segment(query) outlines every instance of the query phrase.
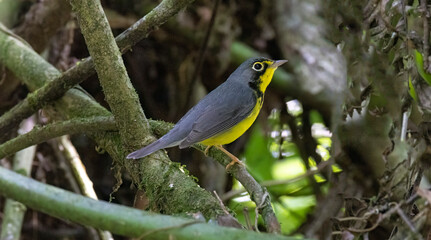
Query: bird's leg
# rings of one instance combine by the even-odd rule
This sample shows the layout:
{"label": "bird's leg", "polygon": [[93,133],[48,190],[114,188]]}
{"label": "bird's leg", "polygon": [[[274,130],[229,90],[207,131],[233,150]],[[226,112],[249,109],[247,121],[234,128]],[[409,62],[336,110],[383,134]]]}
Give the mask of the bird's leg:
{"label": "bird's leg", "polygon": [[222,151],[233,160],[227,165],[226,166],[226,170],[227,170],[236,163],[242,165],[244,165],[238,158],[229,152],[220,145],[213,145],[217,148]]}
{"label": "bird's leg", "polygon": [[208,152],[213,145],[209,145],[209,147],[208,145],[204,151],[204,155],[207,156],[208,156]]}

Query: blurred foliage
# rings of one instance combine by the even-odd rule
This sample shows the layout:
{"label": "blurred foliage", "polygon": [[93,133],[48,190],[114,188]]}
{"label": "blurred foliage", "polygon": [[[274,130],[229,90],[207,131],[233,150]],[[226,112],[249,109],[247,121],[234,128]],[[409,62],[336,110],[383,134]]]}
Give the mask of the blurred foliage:
{"label": "blurred foliage", "polygon": [[424,60],[422,55],[419,51],[415,50],[414,49],[414,54],[416,66],[416,68],[418,71],[418,72],[422,78],[423,79],[431,86],[431,74],[427,73],[425,69],[424,68]]}
{"label": "blurred foliage", "polygon": [[[297,18],[282,24],[297,25],[311,33],[322,32],[322,41],[327,41],[342,54],[346,62],[348,90],[343,107],[344,121],[337,119],[334,126],[325,126],[318,104],[313,109],[296,99],[287,98],[288,92],[281,82],[269,86],[260,116],[251,129],[227,148],[245,161],[250,173],[269,190],[272,203],[284,234],[333,237],[340,239],[415,239],[419,239],[408,223],[412,223],[423,236],[429,236],[430,227],[428,206],[422,202],[407,203],[406,199],[414,197],[419,184],[429,187],[430,142],[431,78],[423,38],[430,29],[425,29],[427,18],[419,0],[406,1],[402,0],[347,0],[316,1],[298,1],[297,5],[304,4],[309,9],[318,8],[316,15],[302,15],[307,22]],[[277,27],[276,7],[285,1],[245,0],[221,1],[214,26],[209,26],[214,4],[212,0],[200,0],[191,5],[151,34],[123,56],[129,74],[147,117],[175,122],[203,96],[222,83],[244,58],[261,55],[276,59],[289,58],[289,63],[282,67],[290,73],[275,72],[285,79],[296,79],[295,66],[298,61],[292,55],[314,60],[312,51],[298,51],[297,46],[284,46],[290,54],[285,54]],[[231,192],[242,190],[242,186],[226,174],[225,169],[194,150],[173,148],[167,150],[171,159],[187,166],[187,170],[198,179],[201,186],[210,191],[215,190],[222,197]],[[70,19],[67,25],[55,35],[44,53],[52,64],[66,70],[88,55],[84,40],[74,19]],[[100,199],[108,199],[115,181],[112,175],[110,157],[106,154],[98,154],[94,149],[98,147],[84,135],[73,136],[73,142],[80,154]],[[67,167],[60,164],[55,156],[58,143],[54,141],[38,145],[32,176],[38,180],[73,191],[71,179],[66,179]],[[115,35],[123,31],[158,4],[160,0],[104,0],[103,3]],[[50,239],[72,229],[71,238],[82,239],[88,236],[84,228],[32,211],[26,216],[25,239],[35,237]],[[0,113],[5,112],[24,98],[29,91],[18,82],[11,82],[2,71],[0,82]],[[255,220],[255,205],[245,192],[228,200],[227,204],[242,224],[253,228]],[[17,9],[17,1],[0,1],[0,19],[11,18],[10,27],[18,26],[27,20],[24,13],[39,1],[19,1],[25,3]],[[133,205],[134,190],[128,175],[124,174],[124,182],[113,201],[125,205]],[[95,76],[82,83],[82,87],[100,103],[108,108],[102,91]],[[410,119],[405,140],[401,140],[404,116]],[[6,3],[11,4],[15,12],[1,13]],[[49,122],[41,110],[38,121],[42,124]],[[304,100],[313,98],[315,93],[304,91]],[[390,214],[396,207],[407,216]],[[205,45],[204,38],[210,27],[210,40]],[[308,145],[314,148],[306,150],[311,157],[304,157],[304,150]],[[264,232],[264,225],[259,217],[258,228]],[[307,131],[311,131],[311,139],[305,139]],[[10,162],[3,159],[1,165],[8,166]],[[325,66],[332,71],[335,66]],[[315,79],[310,79],[310,89]],[[295,32],[288,33],[295,38]]]}
{"label": "blurred foliage", "polygon": [[[204,0],[195,2],[137,44],[123,56],[128,73],[139,96],[141,104],[147,117],[173,122],[178,121],[187,110],[206,94],[222,83],[237,66],[246,58],[259,55],[281,59],[281,54],[275,40],[274,24],[271,18],[273,5],[265,1],[220,1],[217,17],[213,26],[209,25],[214,6],[212,0]],[[267,137],[261,123],[252,129],[243,137],[228,147],[230,151],[237,155],[245,150],[251,170],[259,181],[278,179],[286,179],[286,174],[280,172],[278,165],[282,163],[266,149],[274,141]],[[88,56],[86,45],[75,19],[71,15],[66,25],[51,37],[43,54],[51,63],[64,71],[75,65]],[[190,149],[179,150],[174,148],[168,150],[171,159],[187,166],[187,170],[198,179],[200,185],[210,191],[216,190],[220,195],[237,185],[226,173],[225,169],[212,160],[204,159],[203,154]],[[99,199],[110,200],[115,180],[111,168],[112,163],[109,154],[98,154],[96,145],[85,135],[72,136],[72,141],[82,159]],[[59,163],[56,156],[58,145],[54,140],[50,145],[45,143],[38,146],[32,177],[40,181],[73,191],[74,178],[69,176],[69,170],[64,163]],[[93,237],[85,228],[52,218],[36,211],[29,211],[25,218],[23,239],[44,238],[50,239],[54,236],[65,236],[65,232],[71,232],[67,237],[78,239]],[[119,34],[147,13],[161,1],[155,0],[138,1],[134,0],[117,1],[106,0],[102,3],[115,36]],[[1,114],[17,104],[29,92],[17,79],[13,85],[1,73],[0,92],[4,91],[8,94],[0,94],[0,108]],[[128,206],[133,205],[135,190],[128,175],[124,174],[122,187],[112,195],[112,202]],[[20,1],[20,9],[12,12],[14,24],[9,24],[11,28],[21,26],[25,21],[42,22],[37,14],[26,18],[29,8],[34,6],[37,11],[37,1]],[[266,116],[284,100],[286,91],[281,82],[276,88],[269,89],[261,115]],[[108,109],[103,92],[95,75],[94,76],[80,84],[94,99]],[[284,209],[283,203],[290,202],[282,197],[287,192],[297,192],[308,184],[304,179],[301,185],[291,187],[287,185],[271,187],[274,197],[280,197],[276,202],[280,209]],[[40,111],[38,120],[39,124],[46,124],[51,121]],[[212,28],[208,43],[204,44],[204,38],[208,28]],[[277,72],[277,77],[289,78],[289,74]],[[206,51],[202,59],[198,59],[203,45]],[[5,160],[0,163],[6,167],[10,162]],[[200,72],[195,68],[202,62],[202,68]],[[295,159],[296,165],[300,166],[300,159]],[[263,116],[259,122],[267,122]],[[254,207],[250,205],[249,209],[253,213]],[[4,200],[0,199],[1,208]],[[238,206],[235,210],[242,211]]]}
{"label": "blurred foliage", "polygon": [[[287,126],[280,118],[280,109],[274,109],[268,119],[268,125],[265,129],[260,123],[254,125],[244,151],[243,157],[249,171],[258,181],[268,188],[276,215],[281,224],[283,233],[288,234],[293,234],[306,221],[306,216],[312,212],[316,203],[316,198],[308,180],[304,175],[307,171],[306,167],[300,155],[296,145],[292,142],[290,129]],[[313,124],[313,135],[319,143],[316,150],[321,157],[326,161],[330,158],[331,135],[328,130],[323,124],[323,120],[316,111],[310,113]],[[246,226],[245,218],[249,218],[250,222],[254,223],[255,215],[254,211],[255,207],[254,203],[249,199],[248,195],[241,195],[230,202],[229,207],[235,211],[237,218]],[[303,113],[301,104],[295,100],[286,102],[286,110],[295,117],[299,125]],[[328,184],[323,176],[316,174],[314,176],[322,191],[326,189]],[[241,184],[234,180],[233,190],[242,189]],[[316,163],[311,159],[309,159],[311,170],[316,169]],[[339,168],[335,167],[333,172],[340,172]],[[293,181],[288,181],[301,176],[302,177]],[[247,215],[244,215],[244,209],[247,209]],[[261,223],[260,217],[258,222]]]}

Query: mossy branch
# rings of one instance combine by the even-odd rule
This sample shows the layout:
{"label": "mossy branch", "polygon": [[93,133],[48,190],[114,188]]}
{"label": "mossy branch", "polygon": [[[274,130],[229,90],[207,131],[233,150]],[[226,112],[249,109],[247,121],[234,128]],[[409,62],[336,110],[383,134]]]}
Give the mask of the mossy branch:
{"label": "mossy branch", "polygon": [[[70,134],[82,132],[87,132],[107,130],[107,131],[115,129],[114,117],[95,117],[87,119],[73,119],[68,121],[50,124],[41,128],[37,128],[26,134],[20,136],[7,142],[0,146],[0,158],[8,154],[12,154],[14,151],[18,151],[28,146],[40,143],[49,139],[66,134]],[[252,199],[258,206],[269,232],[280,232],[280,227],[270,204],[269,198],[263,198],[266,194],[266,189],[258,184],[258,183],[246,170],[244,166],[239,165],[235,165],[230,168],[230,172],[244,187],[250,195]],[[157,137],[161,137],[173,128],[174,124],[161,121],[150,120],[149,123],[152,131]],[[211,148],[208,154],[225,167],[232,160],[217,148]],[[195,144],[193,147],[199,151],[204,152],[206,147],[200,144]],[[96,125],[102,127],[97,129]]]}
{"label": "mossy branch", "polygon": [[[22,203],[9,198],[7,198],[5,202],[2,219],[2,224],[0,234],[0,239],[16,240],[20,239],[22,224],[23,224],[24,216],[28,208]],[[27,176],[30,174],[31,168],[36,151],[36,146],[32,146],[16,153],[13,162],[13,169],[18,173]]]}
{"label": "mossy branch", "polygon": [[[0,134],[4,133],[27,117],[28,117],[51,102],[63,96],[66,91],[85,80],[95,73],[93,61],[90,56],[64,73],[59,77],[48,83],[36,91],[29,94],[24,100],[0,117]],[[152,31],[165,22],[183,8],[194,0],[180,1],[176,4],[170,4],[171,0],[166,0],[161,2],[158,6],[128,29],[115,38],[121,52],[124,53],[134,45],[145,37]],[[278,69],[275,73],[272,85],[277,89],[285,92],[290,95],[295,95],[298,91],[298,85],[291,75],[282,69]],[[250,47],[240,42],[233,42],[231,52],[232,61],[238,65],[248,58],[262,55]],[[183,36],[188,36],[186,33],[182,32]],[[190,36],[189,39],[194,39]]]}
{"label": "mossy branch", "polygon": [[[86,170],[76,149],[73,145],[68,136],[59,137],[58,146],[62,146],[60,149],[61,153],[60,154],[64,155],[65,160],[69,163],[71,171],[72,172],[81,193],[84,196],[97,200],[98,198],[95,191],[93,187],[93,183],[89,177]],[[90,229],[95,231],[101,240],[113,240],[112,234],[108,231],[104,231],[100,229]]]}
{"label": "mossy branch", "polygon": [[106,99],[115,118],[118,129],[123,142],[126,148],[130,151],[142,146],[142,140],[148,139],[151,134],[148,122],[140,106],[138,97],[127,74],[125,66],[106,17],[103,11],[100,1],[90,0],[70,0],[72,8],[76,15],[89,52],[94,62],[95,68]]}
{"label": "mossy branch", "polygon": [[45,184],[36,181],[0,167],[0,194],[6,197],[14,199],[34,209],[37,209],[47,214],[60,218],[101,229],[108,230],[116,234],[132,237],[151,236],[151,239],[167,239],[173,236],[178,240],[185,239],[203,239],[207,240],[230,239],[241,240],[239,239],[286,240],[294,239],[285,236],[261,233],[257,233],[252,231],[221,227],[216,225],[201,223],[195,220],[151,213],[119,205],[96,200],[79,195]]}
{"label": "mossy branch", "polygon": [[[270,198],[266,188],[262,187],[250,174],[243,165],[235,164],[229,168],[229,173],[240,182],[250,195],[252,200],[255,202],[260,214],[261,214],[268,232],[275,233],[281,233],[281,228],[279,223],[272,208]],[[215,148],[211,148],[208,152],[208,156],[212,157],[224,166],[226,166],[233,160],[221,151]],[[202,152],[204,152],[207,147],[201,144],[196,144],[192,146]]]}
{"label": "mossy branch", "polygon": [[[245,186],[250,186],[246,187],[251,194],[253,198],[262,211],[265,222],[270,225],[272,225],[275,227],[267,227],[271,231],[279,232],[279,227],[278,223],[275,219],[274,214],[270,205],[269,199],[263,199],[262,196],[264,196],[265,189],[260,186],[247,172],[244,168],[236,169],[232,167],[232,174]],[[99,144],[103,146],[108,146],[108,148],[111,148],[111,153],[118,154],[117,157],[121,158],[123,156],[124,152],[115,147],[112,150],[112,146],[110,146],[113,142],[117,143],[114,136],[102,137],[107,134],[94,134],[93,137],[99,140]],[[74,75],[77,79],[80,74],[85,75],[92,71],[92,61],[88,59],[79,65],[84,67],[76,67],[69,71],[76,73],[80,73],[75,75],[74,74],[68,75],[67,73],[61,78],[64,80],[73,80],[69,77]],[[211,150],[210,154],[215,151],[214,155],[218,161],[225,165],[227,160],[225,159],[223,154],[217,154],[217,150]],[[157,192],[153,192],[153,197],[160,197],[158,192],[162,191],[162,189],[155,189],[151,187],[149,188]],[[63,84],[64,82],[59,80],[55,80],[55,82],[63,87],[68,87],[67,84]],[[136,167],[135,169],[142,172],[145,176],[146,171],[141,171],[140,167]],[[124,36],[119,36],[119,38],[126,36],[131,36],[133,35],[127,35],[127,30]],[[159,7],[161,9],[162,4],[157,8],[152,11],[156,11]],[[101,115],[105,115],[108,113],[105,112]],[[163,179],[158,179],[158,181],[163,181]],[[132,36],[127,39],[133,39]],[[288,82],[291,79],[286,78]],[[145,16],[142,21],[146,20]],[[169,204],[163,207],[168,207]],[[177,4],[176,7],[181,6]],[[52,89],[50,88],[44,88],[45,89]],[[155,20],[151,18],[147,19]],[[151,172],[149,176],[152,176]],[[219,157],[215,156],[218,155]],[[1,126],[1,120],[0,123]]]}
{"label": "mossy branch", "polygon": [[[95,73],[93,61],[90,56],[74,67],[70,69],[61,75],[53,77],[51,81],[42,86],[37,87],[32,89],[41,88],[34,92],[29,94],[23,101],[1,116],[0,117],[0,136],[19,123],[24,119],[28,117],[49,103],[60,98],[70,89]],[[124,53],[141,40],[149,35],[149,33],[161,25],[174,15],[195,0],[184,0],[180,1],[170,0],[164,0],[159,5],[121,34],[115,38],[121,52]]]}
{"label": "mossy branch", "polygon": [[[192,178],[186,175],[179,169],[177,165],[170,162],[163,164],[163,168],[159,168],[163,161],[155,160],[145,162],[145,167],[138,161],[129,161],[129,164],[134,165],[134,169],[142,174],[139,181],[134,181],[144,186],[147,191],[151,203],[160,210],[168,214],[188,212],[200,212],[208,219],[225,215],[216,199],[209,193],[200,188]],[[26,46],[14,37],[4,31],[0,31],[0,61],[16,75],[32,90],[42,86],[46,82],[59,76],[59,72],[31,49]],[[82,118],[100,116],[111,116],[111,113],[101,106],[90,97],[81,91],[74,89],[70,89],[63,97],[53,103],[52,111],[45,111],[48,116],[55,119],[63,119]],[[99,146],[107,151],[117,164],[123,165],[124,157],[128,150],[124,149],[117,132],[91,132],[87,135],[93,139]],[[174,188],[169,187],[171,182],[176,183],[182,183]]]}
{"label": "mossy branch", "polygon": [[90,118],[75,118],[70,120],[51,123],[42,127],[35,127],[29,132],[25,134],[20,135],[15,138],[8,141],[1,145],[0,146],[0,159],[12,154],[20,150],[28,147],[34,145],[41,143],[53,138],[68,134],[84,133],[88,132],[97,131],[111,131],[117,129],[115,125],[114,119],[111,117],[92,117]]}
{"label": "mossy branch", "polygon": [[[72,8],[76,14],[89,51],[93,59],[97,73],[107,101],[116,120],[116,123],[125,151],[121,157],[124,158],[127,153],[149,143],[152,139],[152,134],[147,120],[140,106],[138,97],[129,79],[119,50],[116,45],[106,17],[99,1],[89,0],[71,0]],[[178,170],[175,172],[170,168],[171,162],[168,157],[164,152],[161,151],[145,161],[122,161],[122,159],[113,159],[126,168],[132,179],[139,189],[145,189],[148,196],[157,202],[157,198],[164,198],[168,192],[160,192],[160,186],[153,186],[152,182],[157,179],[162,182],[166,179],[176,176],[183,175]],[[202,206],[209,202],[220,210],[222,206],[216,205],[217,201],[208,192],[204,191],[200,194],[203,199],[195,198],[196,206]],[[178,195],[183,204],[191,204],[186,200],[191,196],[195,196],[195,191],[187,192],[178,191]],[[175,189],[182,189],[177,182],[170,182],[164,184],[170,193],[173,185]],[[179,206],[170,206],[173,211],[186,212],[185,205]],[[222,211],[213,216],[218,217],[224,215]],[[197,186],[194,182],[193,186]]]}
{"label": "mossy branch", "polygon": [[[4,213],[2,217],[2,224],[0,234],[0,239],[16,240],[20,239],[21,230],[24,217],[27,209],[25,205],[12,199],[6,199],[4,207]],[[16,153],[13,159],[13,164],[12,169],[16,172],[24,176],[31,176],[31,168],[36,151],[36,146],[31,146],[20,151]],[[20,128],[20,131],[25,132],[29,131],[34,125],[34,118],[29,118],[24,122]]]}

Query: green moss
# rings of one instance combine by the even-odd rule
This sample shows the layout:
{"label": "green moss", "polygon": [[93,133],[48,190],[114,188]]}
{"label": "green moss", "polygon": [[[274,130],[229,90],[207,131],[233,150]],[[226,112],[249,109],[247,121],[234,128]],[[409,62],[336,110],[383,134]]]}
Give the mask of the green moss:
{"label": "green moss", "polygon": [[23,168],[19,169],[15,169],[14,171],[21,175],[26,176],[28,176],[28,174],[25,169],[21,169]]}

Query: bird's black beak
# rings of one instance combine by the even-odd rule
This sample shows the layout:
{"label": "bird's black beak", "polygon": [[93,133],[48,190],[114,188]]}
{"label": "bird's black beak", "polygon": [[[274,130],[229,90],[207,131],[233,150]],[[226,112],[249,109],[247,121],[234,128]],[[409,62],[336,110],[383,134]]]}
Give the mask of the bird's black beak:
{"label": "bird's black beak", "polygon": [[289,60],[277,60],[275,61],[274,62],[274,63],[270,65],[270,68],[276,68],[282,65],[288,61]]}

